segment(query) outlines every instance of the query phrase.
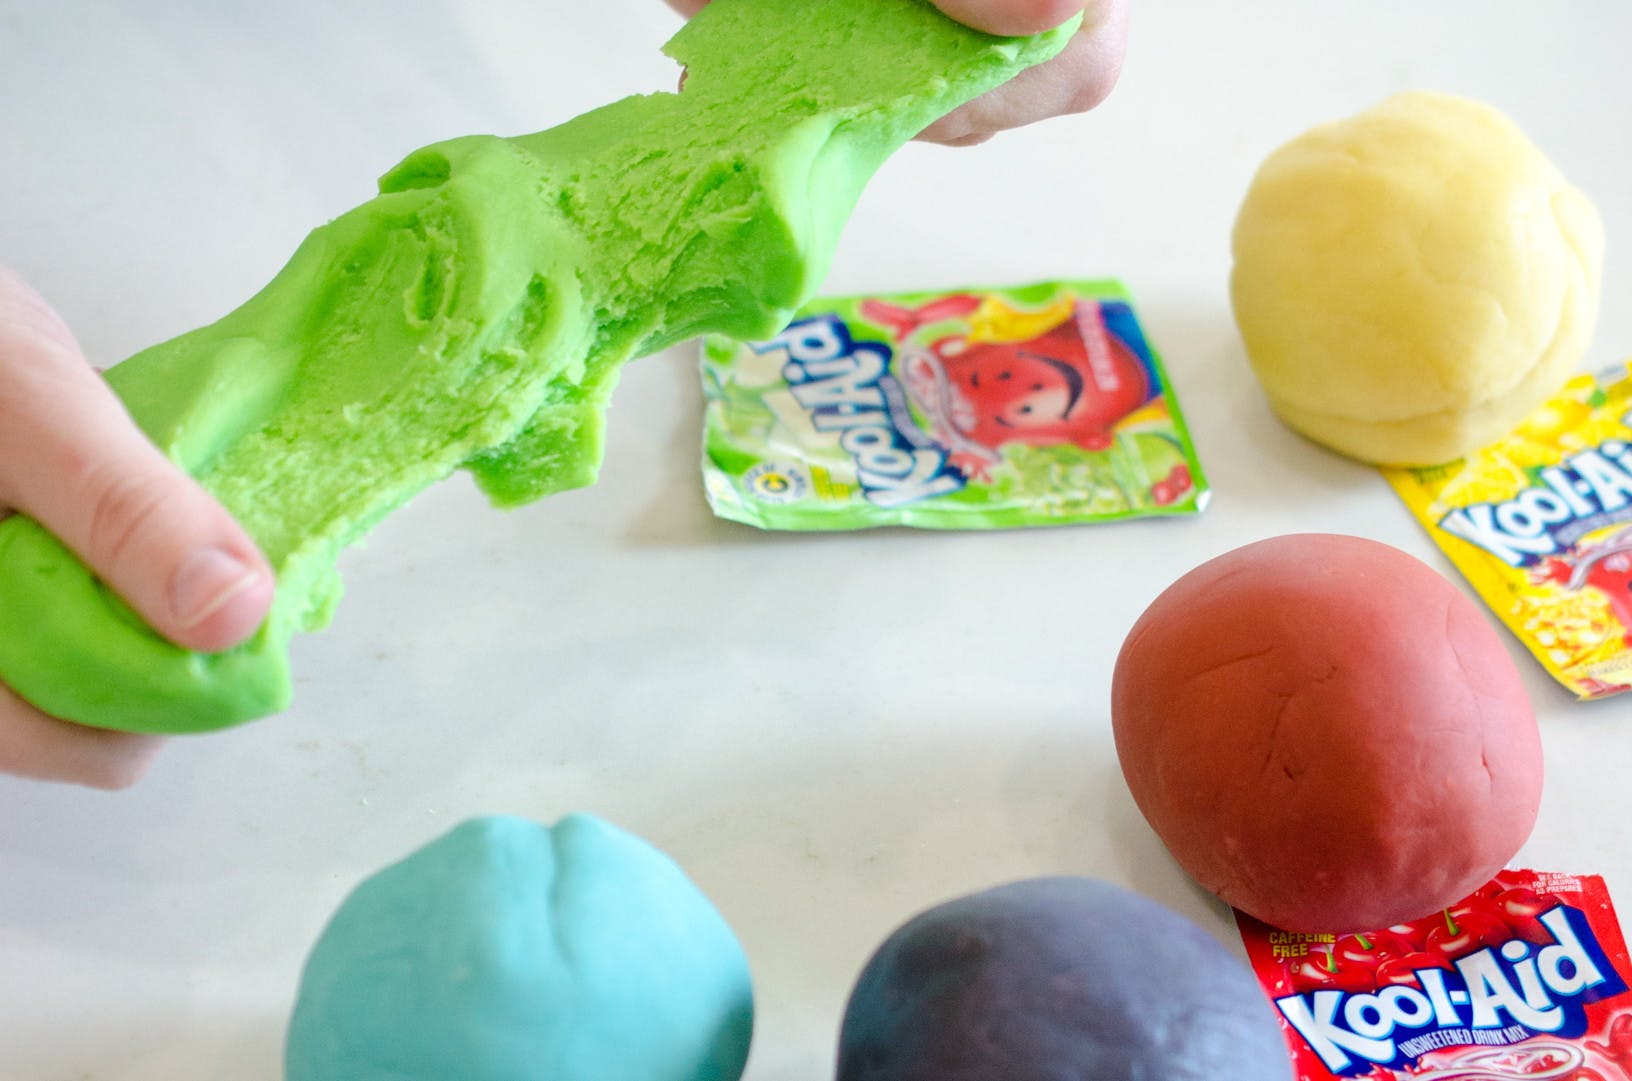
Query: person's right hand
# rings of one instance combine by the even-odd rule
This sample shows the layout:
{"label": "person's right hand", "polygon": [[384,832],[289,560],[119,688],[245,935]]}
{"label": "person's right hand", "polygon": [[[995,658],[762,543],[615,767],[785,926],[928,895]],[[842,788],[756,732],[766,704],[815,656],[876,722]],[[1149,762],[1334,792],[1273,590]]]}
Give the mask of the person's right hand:
{"label": "person's right hand", "polygon": [[[61,318],[14,272],[0,265],[0,518],[14,511],[30,515],[55,534],[159,632],[184,647],[201,651],[224,650],[249,638],[265,617],[274,593],[274,575],[251,539],[217,502],[146,439],[90,364]],[[129,786],[145,773],[159,739],[91,728],[49,718],[0,685],[0,772],[112,789]]]}
{"label": "person's right hand", "polygon": [[[1058,26],[1079,12],[1084,16],[1078,31],[1058,55],[941,118],[916,137],[920,140],[954,146],[981,144],[996,133],[1054,117],[1091,110],[1107,97],[1119,78],[1127,48],[1129,0],[931,0],[944,14],[969,26],[1000,36],[1033,35]],[[688,19],[698,13],[709,0],[666,0],[670,6]]]}

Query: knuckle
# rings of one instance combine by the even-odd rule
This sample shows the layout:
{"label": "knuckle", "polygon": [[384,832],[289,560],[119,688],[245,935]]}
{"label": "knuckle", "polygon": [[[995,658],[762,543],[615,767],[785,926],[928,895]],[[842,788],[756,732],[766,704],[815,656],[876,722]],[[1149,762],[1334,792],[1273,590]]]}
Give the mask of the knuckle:
{"label": "knuckle", "polygon": [[1029,15],[1033,21],[1044,27],[1057,27],[1071,17],[1084,11],[1084,0],[1029,0]]}
{"label": "knuckle", "polygon": [[1066,98],[1062,112],[1067,115],[1086,113],[1100,105],[1109,95],[1111,87],[1106,81],[1097,79],[1083,81],[1074,86]]}
{"label": "knuckle", "polygon": [[1057,77],[1064,83],[1064,90],[1060,102],[1060,113],[1065,114],[1080,114],[1094,109],[1108,98],[1119,80],[1122,66],[1120,57],[1105,55],[1090,48],[1084,48],[1072,56],[1065,58]]}
{"label": "knuckle", "polygon": [[959,140],[967,137],[970,131],[968,125],[963,122],[956,112],[937,121],[918,134],[918,141],[948,146],[958,145]]}
{"label": "knuckle", "polygon": [[88,471],[82,483],[82,505],[89,508],[85,538],[87,559],[98,567],[116,566],[127,557],[132,546],[162,513],[168,500],[168,486],[161,477],[148,473],[130,474],[105,467]]}
{"label": "knuckle", "polygon": [[0,267],[0,333],[10,346],[53,352],[67,352],[77,354],[77,343],[62,318],[41,295],[8,268]]}
{"label": "knuckle", "polygon": [[149,761],[145,755],[114,755],[102,758],[88,765],[80,777],[81,783],[88,787],[110,792],[127,790],[137,784],[148,773]]}

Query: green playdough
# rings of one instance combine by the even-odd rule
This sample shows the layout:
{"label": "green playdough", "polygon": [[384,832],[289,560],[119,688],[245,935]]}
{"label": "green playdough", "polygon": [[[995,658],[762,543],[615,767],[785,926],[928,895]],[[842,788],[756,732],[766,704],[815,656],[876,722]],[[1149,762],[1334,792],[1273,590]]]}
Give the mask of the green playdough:
{"label": "green playdough", "polygon": [[474,819],[365,881],[348,896],[320,935],[304,967],[284,1050],[287,1081],[738,1081],[748,1056],[753,1024],[753,998],[746,956],[726,921],[676,864],[649,844],[592,816],[574,814],[550,828],[507,815]]}
{"label": "green playdough", "polygon": [[415,493],[464,467],[496,505],[511,506],[593,481],[601,455],[603,413],[622,363],[707,331],[751,339],[775,334],[821,282],[841,228],[867,180],[891,152],[944,113],[1059,51],[1074,26],[1029,39],[996,39],[949,21],[922,0],[715,0],[665,50],[689,72],[683,91],[628,98],[536,135],[459,137],[415,152],[381,179],[379,196],[313,232],[269,286],[221,321],[146,350],[109,371],[108,379],[150,438],[212,490],[258,541],[278,575],[273,612],[251,641],[224,654],[192,654],[160,638],[35,521],[17,517],[0,524],[0,679],[46,713],[98,726],[156,733],[210,730],[280,711],[291,697],[286,645],[294,633],[323,627],[340,596],[337,554]]}

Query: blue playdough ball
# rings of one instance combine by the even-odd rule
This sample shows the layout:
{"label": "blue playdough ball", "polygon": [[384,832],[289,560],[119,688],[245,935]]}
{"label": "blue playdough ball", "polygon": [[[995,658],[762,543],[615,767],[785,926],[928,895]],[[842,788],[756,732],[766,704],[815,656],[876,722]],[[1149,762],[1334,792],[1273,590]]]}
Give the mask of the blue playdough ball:
{"label": "blue playdough ball", "polygon": [[357,886],[323,931],[306,964],[286,1046],[287,1081],[738,1081],[746,1061],[754,1016],[749,973],[741,946],[719,913],[671,860],[641,840],[590,816],[577,815],[548,828],[516,817],[474,819]]}
{"label": "blue playdough ball", "polygon": [[890,936],[868,963],[852,993],[841,1030],[837,1081],[1291,1081],[1290,1058],[1272,1008],[1249,968],[1203,929],[1151,900],[1111,884],[1087,878],[1057,877],[1022,881],[948,902],[917,916]]}

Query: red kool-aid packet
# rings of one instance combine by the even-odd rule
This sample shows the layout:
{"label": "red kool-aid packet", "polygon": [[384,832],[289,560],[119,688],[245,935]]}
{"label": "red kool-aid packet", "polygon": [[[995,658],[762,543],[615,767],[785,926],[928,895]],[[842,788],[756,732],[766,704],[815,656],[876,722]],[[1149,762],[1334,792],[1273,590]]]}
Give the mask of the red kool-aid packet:
{"label": "red kool-aid packet", "polygon": [[1252,966],[1277,1009],[1299,1081],[1360,1077],[1375,1081],[1395,1078],[1440,1081],[1632,1081],[1632,964],[1605,885],[1600,877],[1507,870],[1469,897],[1434,916],[1368,933],[1336,934],[1282,932],[1237,911],[1236,917]]}

